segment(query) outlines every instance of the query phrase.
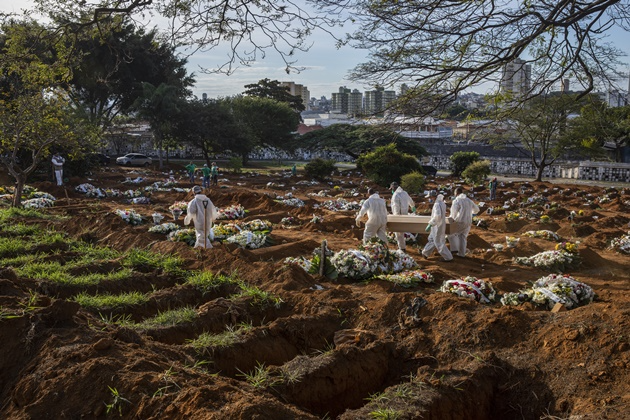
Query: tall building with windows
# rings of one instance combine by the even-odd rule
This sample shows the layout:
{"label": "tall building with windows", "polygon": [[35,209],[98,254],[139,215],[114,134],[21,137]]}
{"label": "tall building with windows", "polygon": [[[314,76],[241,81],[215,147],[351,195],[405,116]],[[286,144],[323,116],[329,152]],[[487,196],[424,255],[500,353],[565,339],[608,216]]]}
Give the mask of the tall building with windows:
{"label": "tall building with windows", "polygon": [[501,91],[506,93],[510,92],[515,96],[520,96],[525,95],[529,92],[531,85],[531,65],[526,63],[526,61],[521,59],[515,59],[513,62],[506,64],[504,68],[500,85],[501,87]]}
{"label": "tall building with windows", "polygon": [[366,115],[379,115],[384,113],[390,103],[396,99],[396,92],[389,90],[385,91],[384,87],[377,86],[375,90],[365,92],[365,105],[364,107]]}
{"label": "tall building with windows", "polygon": [[309,110],[310,108],[309,99],[310,101],[310,93],[307,87],[303,85],[292,82],[280,82],[280,86],[284,86],[289,88],[289,93],[292,95],[301,97],[305,110]]}

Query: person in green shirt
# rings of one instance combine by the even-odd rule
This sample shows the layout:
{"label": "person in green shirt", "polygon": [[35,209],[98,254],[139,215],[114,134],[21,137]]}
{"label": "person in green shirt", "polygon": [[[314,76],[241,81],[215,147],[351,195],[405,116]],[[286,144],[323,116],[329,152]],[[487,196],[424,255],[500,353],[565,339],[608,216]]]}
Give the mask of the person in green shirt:
{"label": "person in green shirt", "polygon": [[219,169],[216,163],[217,162],[212,162],[210,170],[212,179],[211,182],[212,185],[218,185],[218,175]]}
{"label": "person in green shirt", "polygon": [[195,180],[195,172],[197,167],[192,161],[187,165],[186,164],[185,168],[189,174],[190,182],[194,184]]}
{"label": "person in green shirt", "polygon": [[203,177],[203,182],[202,184],[203,188],[209,188],[210,186],[210,182],[211,170],[206,163],[204,166],[200,169],[202,173]]}

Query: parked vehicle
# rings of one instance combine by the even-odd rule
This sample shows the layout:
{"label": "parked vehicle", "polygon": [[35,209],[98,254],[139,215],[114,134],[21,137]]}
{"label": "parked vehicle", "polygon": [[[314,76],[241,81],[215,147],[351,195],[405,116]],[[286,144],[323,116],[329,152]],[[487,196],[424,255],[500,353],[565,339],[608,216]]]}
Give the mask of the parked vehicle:
{"label": "parked vehicle", "polygon": [[152,159],[145,155],[137,153],[130,153],[126,155],[121,157],[116,158],[116,163],[120,165],[129,166],[148,166],[152,164]]}

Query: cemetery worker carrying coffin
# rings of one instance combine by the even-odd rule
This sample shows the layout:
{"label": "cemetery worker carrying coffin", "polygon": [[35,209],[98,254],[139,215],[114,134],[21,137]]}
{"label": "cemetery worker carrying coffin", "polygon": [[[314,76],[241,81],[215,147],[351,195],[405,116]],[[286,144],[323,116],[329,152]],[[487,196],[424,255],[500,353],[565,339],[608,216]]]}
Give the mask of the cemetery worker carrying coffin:
{"label": "cemetery worker carrying coffin", "polygon": [[[397,215],[407,215],[410,208],[412,212],[415,212],[415,205],[412,199],[407,192],[402,189],[395,181],[390,184],[390,189],[393,193],[391,203],[392,214]],[[395,232],[395,236],[397,241],[398,249],[402,250],[406,250],[405,236],[404,232]]]}
{"label": "cemetery worker carrying coffin", "polygon": [[363,243],[367,243],[372,238],[376,236],[385,243],[387,243],[386,229],[387,221],[387,210],[385,200],[379,196],[378,192],[375,189],[371,188],[367,191],[369,196],[364,202],[356,218],[356,225],[360,227],[363,216],[367,214],[368,220],[365,225],[363,237]]}
{"label": "cemetery worker carrying coffin", "polygon": [[443,195],[439,194],[436,199],[432,209],[431,217],[425,230],[430,232],[427,243],[422,251],[422,255],[427,259],[436,249],[442,257],[444,261],[450,261],[454,258],[446,245],[446,237],[445,233],[446,229],[446,206]]}
{"label": "cemetery worker carrying coffin", "polygon": [[211,233],[213,222],[218,217],[218,211],[208,197],[201,193],[203,188],[196,186],[192,189],[196,196],[188,203],[187,210],[187,214],[184,220],[184,225],[189,225],[193,220],[196,233],[196,243],[193,247],[212,248],[211,241],[208,237]]}
{"label": "cemetery worker carrying coffin", "polygon": [[463,192],[461,187],[455,188],[455,198],[451,205],[450,216],[453,220],[450,232],[448,236],[451,252],[461,257],[465,257],[467,249],[467,237],[471,228],[473,215],[479,213],[479,207],[469,198]]}
{"label": "cemetery worker carrying coffin", "polygon": [[52,157],[51,161],[53,168],[54,173],[56,178],[57,186],[63,185],[63,166],[66,160],[56,151]]}

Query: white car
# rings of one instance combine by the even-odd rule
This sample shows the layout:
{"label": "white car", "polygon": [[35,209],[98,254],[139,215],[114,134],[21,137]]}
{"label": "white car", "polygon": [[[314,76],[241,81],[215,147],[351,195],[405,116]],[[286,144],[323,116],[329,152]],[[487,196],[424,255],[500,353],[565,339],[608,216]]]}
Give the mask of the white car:
{"label": "white car", "polygon": [[131,166],[148,166],[152,164],[152,159],[145,155],[137,153],[130,153],[124,156],[116,158],[116,163],[120,165]]}

